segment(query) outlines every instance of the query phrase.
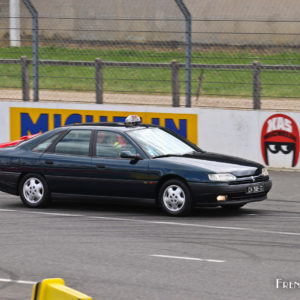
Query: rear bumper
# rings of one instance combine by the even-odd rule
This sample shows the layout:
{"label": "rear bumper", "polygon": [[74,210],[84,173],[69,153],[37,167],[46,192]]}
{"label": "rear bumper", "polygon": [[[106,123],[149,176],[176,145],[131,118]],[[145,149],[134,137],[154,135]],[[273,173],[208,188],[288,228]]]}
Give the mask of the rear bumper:
{"label": "rear bumper", "polygon": [[0,191],[2,191],[11,194],[17,195],[18,193],[18,181],[21,174],[22,173],[16,172],[12,172],[0,171]]}
{"label": "rear bumper", "polygon": [[[189,184],[194,202],[197,206],[223,206],[237,204],[235,205],[245,204],[251,202],[257,201],[261,201],[267,198],[267,194],[270,190],[272,186],[272,182],[269,178],[269,180],[260,182],[253,183],[239,184],[231,185],[227,183],[201,183],[189,182]],[[250,194],[246,194],[249,187],[257,186],[259,184],[264,186],[264,192]],[[227,195],[227,201],[217,201],[216,199],[218,195]]]}

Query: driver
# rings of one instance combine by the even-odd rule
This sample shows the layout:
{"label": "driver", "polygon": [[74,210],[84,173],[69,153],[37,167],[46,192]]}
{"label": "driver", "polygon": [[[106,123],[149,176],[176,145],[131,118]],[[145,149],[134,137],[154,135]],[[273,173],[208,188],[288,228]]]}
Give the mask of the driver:
{"label": "driver", "polygon": [[108,134],[103,137],[102,143],[107,145],[112,146],[117,149],[120,149],[122,147],[118,140],[117,135],[113,134]]}

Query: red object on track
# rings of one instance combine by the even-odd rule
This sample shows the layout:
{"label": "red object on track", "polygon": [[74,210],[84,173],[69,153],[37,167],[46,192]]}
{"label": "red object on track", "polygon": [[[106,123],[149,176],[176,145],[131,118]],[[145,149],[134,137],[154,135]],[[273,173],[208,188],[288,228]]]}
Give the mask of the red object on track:
{"label": "red object on track", "polygon": [[12,141],[10,142],[0,143],[0,148],[10,147],[15,146],[24,141],[31,139],[36,136],[41,134],[39,133],[31,135],[21,137],[19,140]]}

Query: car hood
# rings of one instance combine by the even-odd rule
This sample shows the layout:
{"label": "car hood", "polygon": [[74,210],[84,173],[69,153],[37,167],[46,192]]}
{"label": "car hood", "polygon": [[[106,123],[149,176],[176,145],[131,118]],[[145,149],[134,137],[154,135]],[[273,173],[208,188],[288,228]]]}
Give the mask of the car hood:
{"label": "car hood", "polygon": [[219,154],[208,152],[200,152],[194,154],[182,156],[173,156],[156,159],[158,160],[162,160],[178,164],[184,166],[194,168],[199,168],[205,171],[216,173],[230,173],[236,176],[251,176],[260,174],[260,170],[264,167],[261,164],[248,160],[236,157]]}

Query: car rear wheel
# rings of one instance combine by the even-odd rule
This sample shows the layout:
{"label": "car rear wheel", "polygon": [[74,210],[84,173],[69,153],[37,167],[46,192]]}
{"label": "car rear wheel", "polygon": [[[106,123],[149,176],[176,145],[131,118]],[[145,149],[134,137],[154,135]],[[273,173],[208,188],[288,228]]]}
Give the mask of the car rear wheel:
{"label": "car rear wheel", "polygon": [[47,206],[50,202],[50,195],[47,184],[44,178],[41,176],[37,174],[28,174],[23,177],[20,183],[19,190],[19,192],[21,199],[25,206],[38,208],[39,207],[43,207]]}
{"label": "car rear wheel", "polygon": [[175,180],[169,180],[164,183],[161,188],[159,194],[159,203],[162,209],[168,214],[174,216],[183,216],[187,215],[191,212],[192,208],[192,201],[190,193],[188,188],[186,184],[179,180],[173,179]]}

